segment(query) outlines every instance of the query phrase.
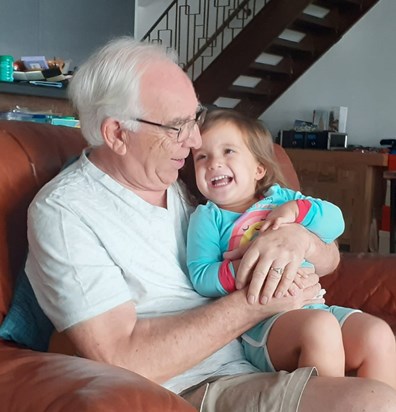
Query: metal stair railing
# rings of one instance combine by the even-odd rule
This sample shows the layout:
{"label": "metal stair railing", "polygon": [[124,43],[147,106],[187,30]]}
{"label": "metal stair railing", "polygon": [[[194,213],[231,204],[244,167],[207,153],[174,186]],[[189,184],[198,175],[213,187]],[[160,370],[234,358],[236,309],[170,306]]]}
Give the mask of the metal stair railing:
{"label": "metal stair railing", "polygon": [[271,0],[174,0],[163,13],[144,36],[141,41],[146,41],[160,43],[166,47],[175,49],[179,56],[179,63],[188,74],[192,80],[196,79],[208,66],[248,24],[262,8],[266,6]]}

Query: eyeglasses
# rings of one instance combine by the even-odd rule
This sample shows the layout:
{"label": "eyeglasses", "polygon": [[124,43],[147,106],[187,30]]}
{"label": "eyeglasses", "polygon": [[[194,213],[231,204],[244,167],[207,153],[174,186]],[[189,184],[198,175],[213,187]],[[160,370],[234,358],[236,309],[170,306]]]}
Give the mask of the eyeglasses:
{"label": "eyeglasses", "polygon": [[146,120],[140,118],[132,119],[133,120],[142,123],[162,128],[171,132],[175,132],[176,139],[179,144],[185,141],[190,137],[194,127],[196,124],[199,128],[202,125],[205,119],[207,108],[201,105],[196,113],[196,114],[194,119],[190,119],[183,123],[179,127],[168,125],[166,125]]}

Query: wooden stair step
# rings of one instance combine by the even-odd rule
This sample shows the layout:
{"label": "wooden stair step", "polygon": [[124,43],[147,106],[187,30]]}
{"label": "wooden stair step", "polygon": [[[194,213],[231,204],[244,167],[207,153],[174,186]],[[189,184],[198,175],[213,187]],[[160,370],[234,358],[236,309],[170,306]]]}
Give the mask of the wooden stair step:
{"label": "wooden stair step", "polygon": [[293,73],[293,69],[291,59],[284,57],[281,62],[276,65],[267,64],[263,63],[255,62],[251,63],[248,70],[247,75],[256,76],[259,74],[263,75],[267,74],[271,74],[288,76]]}
{"label": "wooden stair step", "polygon": [[312,37],[307,35],[304,39],[299,42],[296,42],[278,38],[273,41],[270,47],[271,50],[277,49],[286,50],[292,53],[294,52],[301,53],[314,53],[315,51],[314,42],[312,41]]}
{"label": "wooden stair step", "polygon": [[364,1],[360,0],[314,0],[313,3],[323,7],[330,7],[336,5],[336,6],[347,7],[360,7]]}
{"label": "wooden stair step", "polygon": [[272,96],[277,93],[281,90],[285,88],[289,81],[288,80],[284,81],[277,79],[271,78],[269,75],[268,77],[262,78],[258,84],[254,87],[249,87],[242,85],[238,85],[234,84],[229,87],[227,92],[228,94],[224,97],[240,98],[240,99],[247,96],[252,97]]}
{"label": "wooden stair step", "polygon": [[297,28],[301,27],[314,29],[317,30],[337,30],[338,26],[337,19],[338,15],[338,11],[334,8],[334,9],[330,10],[326,16],[322,18],[317,17],[303,13],[298,17],[293,25]]}
{"label": "wooden stair step", "polygon": [[233,85],[228,88],[228,89],[224,97],[234,98],[238,99],[242,99],[247,96],[252,97],[257,96],[255,97],[271,96],[271,92],[268,88],[266,91],[263,87],[263,89],[253,88],[242,86],[237,86]]}

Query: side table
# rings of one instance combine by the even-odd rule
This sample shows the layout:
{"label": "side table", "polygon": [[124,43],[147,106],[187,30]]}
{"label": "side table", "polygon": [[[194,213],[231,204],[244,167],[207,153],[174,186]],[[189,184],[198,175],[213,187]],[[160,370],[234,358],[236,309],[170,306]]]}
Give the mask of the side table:
{"label": "side table", "polygon": [[390,180],[390,249],[390,253],[395,253],[396,245],[395,246],[396,238],[396,170],[389,170],[384,172],[384,178]]}

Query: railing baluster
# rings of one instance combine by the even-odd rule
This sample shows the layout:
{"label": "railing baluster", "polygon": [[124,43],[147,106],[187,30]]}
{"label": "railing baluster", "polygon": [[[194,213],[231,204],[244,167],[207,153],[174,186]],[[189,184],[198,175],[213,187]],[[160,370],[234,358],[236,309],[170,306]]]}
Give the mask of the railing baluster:
{"label": "railing baluster", "polygon": [[174,0],[141,40],[148,41],[156,41],[164,44],[167,36],[168,40],[165,45],[176,50],[180,59],[180,64],[189,74],[193,80],[199,76],[213,59],[217,57],[252,19],[271,0],[228,0],[227,2],[219,0],[188,0],[180,1]]}

